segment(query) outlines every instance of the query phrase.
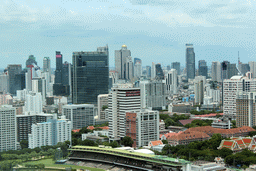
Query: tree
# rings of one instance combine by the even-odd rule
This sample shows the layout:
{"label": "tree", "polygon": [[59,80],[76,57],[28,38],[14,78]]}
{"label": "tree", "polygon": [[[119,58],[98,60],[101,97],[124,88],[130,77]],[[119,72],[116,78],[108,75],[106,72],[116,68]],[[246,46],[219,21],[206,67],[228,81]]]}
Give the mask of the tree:
{"label": "tree", "polygon": [[134,142],[131,137],[127,136],[125,136],[121,142],[121,144],[125,146],[130,146],[131,148]]}
{"label": "tree", "polygon": [[168,140],[162,140],[163,144],[168,144]]}
{"label": "tree", "polygon": [[26,140],[21,140],[20,143],[21,149],[28,148],[28,141]]}
{"label": "tree", "polygon": [[105,105],[104,106],[103,104],[102,109],[103,111],[109,107]]}
{"label": "tree", "polygon": [[118,145],[117,141],[114,141],[109,144],[112,148],[114,148],[119,147],[119,143]]}
{"label": "tree", "polygon": [[222,149],[218,151],[219,155],[223,158],[225,158],[230,155],[232,155],[233,152],[231,152],[233,151],[227,148],[222,148]]}

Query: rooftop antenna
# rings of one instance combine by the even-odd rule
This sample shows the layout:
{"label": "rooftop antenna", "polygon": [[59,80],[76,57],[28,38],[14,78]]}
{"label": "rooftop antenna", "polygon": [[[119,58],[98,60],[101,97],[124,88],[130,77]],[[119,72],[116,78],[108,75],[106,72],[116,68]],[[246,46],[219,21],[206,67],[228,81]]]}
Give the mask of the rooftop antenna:
{"label": "rooftop antenna", "polygon": [[239,51],[238,52],[238,66],[240,64]]}

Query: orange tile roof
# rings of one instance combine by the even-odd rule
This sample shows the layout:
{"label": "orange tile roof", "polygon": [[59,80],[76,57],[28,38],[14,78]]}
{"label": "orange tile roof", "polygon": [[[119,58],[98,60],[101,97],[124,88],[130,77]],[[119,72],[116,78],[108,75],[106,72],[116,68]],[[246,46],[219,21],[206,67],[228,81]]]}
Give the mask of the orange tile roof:
{"label": "orange tile roof", "polygon": [[210,136],[206,134],[201,132],[191,131],[190,132],[186,131],[185,132],[179,133],[168,138],[168,140],[177,140],[175,141],[186,140],[201,139],[201,138],[205,139],[210,138]]}
{"label": "orange tile roof", "polygon": [[94,130],[95,129],[94,126],[88,126],[87,129]]}
{"label": "orange tile roof", "polygon": [[108,126],[104,126],[102,127],[98,127],[96,128],[100,128],[104,130],[109,130],[109,127]]}
{"label": "orange tile roof", "polygon": [[76,129],[71,131],[75,132],[79,132],[81,130],[79,129]]}
{"label": "orange tile roof", "polygon": [[224,141],[223,146],[232,146],[233,144],[233,142],[228,141]]}
{"label": "orange tile roof", "polygon": [[152,146],[160,145],[164,145],[163,144],[161,140],[156,140],[158,141],[151,141]]}
{"label": "orange tile roof", "polygon": [[246,144],[250,144],[252,141],[252,139],[248,138],[243,138],[243,142]]}

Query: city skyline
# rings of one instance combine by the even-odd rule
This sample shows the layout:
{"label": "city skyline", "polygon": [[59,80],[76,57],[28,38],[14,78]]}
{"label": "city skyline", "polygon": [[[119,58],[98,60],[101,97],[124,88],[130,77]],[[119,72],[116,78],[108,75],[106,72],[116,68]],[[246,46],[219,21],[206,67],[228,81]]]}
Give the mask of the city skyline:
{"label": "city skyline", "polygon": [[4,59],[0,66],[0,68],[6,68],[8,64],[22,64],[24,69],[26,59],[32,54],[35,56],[39,66],[43,67],[43,57],[50,57],[51,61],[51,67],[56,66],[54,58],[56,51],[61,51],[63,55],[63,61],[71,62],[73,51],[93,51],[95,47],[108,44],[109,48],[109,61],[110,67],[114,67],[114,51],[120,49],[124,43],[131,51],[133,58],[141,58],[143,67],[147,65],[151,66],[151,62],[159,63],[169,65],[173,62],[180,62],[183,67],[185,64],[185,43],[192,43],[196,54],[195,59],[197,61],[204,59],[209,66],[212,61],[222,61],[224,59],[233,63],[237,63],[237,51],[240,51],[240,58],[243,63],[256,60],[254,46],[255,42],[254,29],[255,25],[254,20],[256,13],[254,10],[256,3],[251,1],[240,2],[236,1],[212,1],[202,2],[178,1],[157,1],[153,0],[143,1],[136,0],[110,1],[99,1],[95,2],[90,0],[83,2],[63,1],[59,0],[39,2],[41,1],[32,2],[28,0],[16,1],[7,1],[0,2],[1,10],[1,18],[0,16],[1,31],[0,35],[2,38],[0,52],[1,59]]}

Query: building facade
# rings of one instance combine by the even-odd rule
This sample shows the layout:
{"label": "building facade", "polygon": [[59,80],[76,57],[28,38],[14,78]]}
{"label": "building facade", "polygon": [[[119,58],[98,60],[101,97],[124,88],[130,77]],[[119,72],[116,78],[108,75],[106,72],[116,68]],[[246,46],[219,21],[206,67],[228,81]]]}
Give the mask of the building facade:
{"label": "building facade", "polygon": [[105,109],[108,108],[108,98],[109,94],[102,94],[98,95],[98,103],[97,101],[98,109],[98,113],[99,119],[108,119],[105,114],[106,113]]}
{"label": "building facade", "polygon": [[112,88],[111,94],[110,92],[109,96],[108,105],[109,126],[109,138],[111,141],[116,140],[121,140],[121,138],[125,137],[126,133],[126,112],[132,110],[139,110],[141,109],[140,90],[139,88],[134,88],[133,89],[131,85],[117,85]]}
{"label": "building facade", "polygon": [[147,146],[150,141],[154,141],[159,139],[159,112],[146,109],[141,109],[143,110],[134,111],[130,111],[126,113],[126,136],[128,136],[132,138],[134,142],[133,147],[138,147]]}
{"label": "building facade", "polygon": [[[83,103],[96,104],[97,102],[97,96],[100,94],[108,94],[109,78],[108,49],[107,45],[106,47],[98,48],[99,51],[89,52],[73,52],[73,60],[72,65],[73,63],[72,82],[72,100],[73,104],[85,104]],[[105,51],[102,51],[103,48],[105,48]]]}
{"label": "building facade", "polygon": [[222,79],[221,74],[221,66],[220,62],[216,61],[213,61],[212,64],[211,69],[211,73],[212,81],[222,82],[221,81],[221,77]]}
{"label": "building facade", "polygon": [[127,46],[126,45],[122,45],[122,46],[121,50],[115,50],[115,69],[118,73],[119,77],[117,78],[122,79],[126,79],[126,74],[124,73],[127,73],[125,66],[127,61],[127,57],[130,56],[131,56],[131,51],[127,49]]}
{"label": "building facade", "polygon": [[154,110],[160,110],[164,109],[166,105],[167,91],[166,84],[161,80],[153,80],[151,81],[141,81],[140,83],[140,87],[141,93],[140,91],[141,97],[141,107],[144,108],[150,108]]}
{"label": "building facade", "polygon": [[94,118],[96,115],[96,111],[97,113],[95,106],[92,104],[74,104],[70,105],[66,105],[62,107],[63,114],[67,119],[71,121],[72,125],[72,129],[80,129],[84,127],[86,127],[90,125],[95,125],[95,121]]}
{"label": "building facade", "polygon": [[53,114],[43,114],[45,113],[38,114],[34,114],[28,115],[28,113],[24,115],[16,115],[17,129],[17,142],[20,142],[22,140],[27,140],[28,142],[28,134],[31,134],[31,130],[32,124],[40,123],[45,122],[49,119],[53,119]]}
{"label": "building facade", "polygon": [[63,118],[59,120],[55,119],[49,120],[46,122],[35,124],[32,125],[32,130],[30,135],[29,133],[29,148],[33,149],[34,148],[44,146],[53,146],[57,144],[59,142],[71,141],[71,127],[72,125],[70,121],[68,121],[64,118]]}
{"label": "building facade", "polygon": [[166,83],[165,81],[167,88],[167,92],[170,94],[176,94],[177,92],[178,80],[177,73],[176,69],[171,69],[167,74],[166,79]]}
{"label": "building facade", "polygon": [[234,76],[230,79],[228,79],[224,80],[223,87],[223,112],[226,117],[234,119],[236,118],[236,100],[237,92],[241,91],[248,92],[252,92],[256,91],[256,79],[249,79],[245,77],[239,76]]}
{"label": "building facade", "polygon": [[8,70],[9,80],[9,90],[8,92],[12,94],[16,94],[16,91],[19,90],[17,85],[14,83],[16,83],[16,79],[15,79],[17,74],[20,74],[22,70],[22,66],[20,65],[8,65],[7,70]]}
{"label": "building facade", "polygon": [[255,126],[256,126],[256,102],[255,104],[256,97],[256,93],[254,92],[247,92],[239,91],[238,93],[237,91],[236,104],[236,123],[237,127],[248,126],[252,127]]}
{"label": "building facade", "polygon": [[17,149],[16,146],[17,139],[16,132],[17,134],[16,120],[15,118],[16,112],[15,108],[14,108],[10,106],[0,106],[0,145],[0,152],[11,150],[15,150]]}
{"label": "building facade", "polygon": [[176,69],[177,73],[177,75],[180,75],[180,62],[172,62],[171,65],[171,69]]}
{"label": "building facade", "polygon": [[186,67],[187,75],[187,79],[194,79],[195,77],[195,55],[194,51],[193,44],[186,44]]}

